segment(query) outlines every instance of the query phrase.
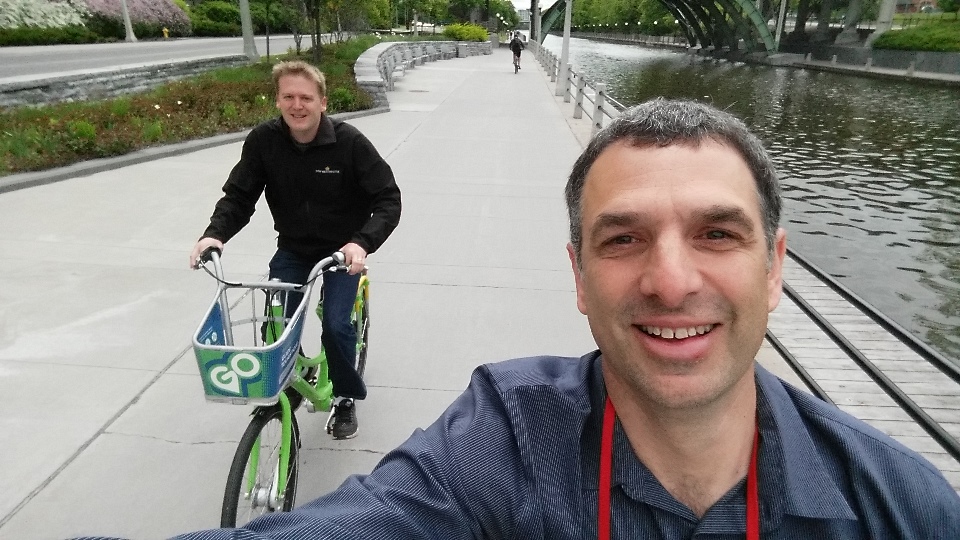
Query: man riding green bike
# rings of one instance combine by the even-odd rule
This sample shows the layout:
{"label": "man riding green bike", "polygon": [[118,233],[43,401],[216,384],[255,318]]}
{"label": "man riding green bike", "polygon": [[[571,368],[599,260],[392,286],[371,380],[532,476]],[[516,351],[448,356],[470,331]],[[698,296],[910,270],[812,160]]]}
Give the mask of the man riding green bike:
{"label": "man riding green bike", "polygon": [[[376,251],[399,224],[402,198],[391,169],[372,144],[357,128],[325,115],[327,104],[325,76],[315,67],[302,61],[281,62],[273,68],[276,104],[282,115],[256,126],[246,137],[239,161],[232,170],[206,229],[190,254],[190,266],[196,268],[199,255],[209,247],[221,248],[249,222],[261,194],[265,194],[278,235],[277,250],[269,264],[270,278],[292,283],[304,283],[316,262],[336,251],[343,252],[348,272],[330,273],[324,278],[324,304],[321,341],[326,352],[334,394],[337,398],[332,434],[337,440],[355,437],[358,428],[354,400],[365,399],[367,390],[355,368],[356,332],[349,319],[366,256]],[[301,299],[291,294],[285,307],[289,317]]]}

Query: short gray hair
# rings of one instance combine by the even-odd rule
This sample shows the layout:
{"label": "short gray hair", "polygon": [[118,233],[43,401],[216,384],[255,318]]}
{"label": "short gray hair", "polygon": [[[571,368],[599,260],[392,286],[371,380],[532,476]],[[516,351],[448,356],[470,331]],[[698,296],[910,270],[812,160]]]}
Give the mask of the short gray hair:
{"label": "short gray hair", "polygon": [[728,113],[702,103],[686,100],[670,100],[658,98],[627,109],[594,137],[574,165],[565,188],[566,201],[570,223],[570,239],[579,266],[581,257],[582,237],[582,194],[587,175],[594,162],[609,146],[621,141],[638,148],[657,146],[686,145],[697,147],[705,140],[712,140],[736,150],[749,167],[756,184],[768,251],[772,255],[782,208],[779,180],[772,160],[760,141],[741,120]]}

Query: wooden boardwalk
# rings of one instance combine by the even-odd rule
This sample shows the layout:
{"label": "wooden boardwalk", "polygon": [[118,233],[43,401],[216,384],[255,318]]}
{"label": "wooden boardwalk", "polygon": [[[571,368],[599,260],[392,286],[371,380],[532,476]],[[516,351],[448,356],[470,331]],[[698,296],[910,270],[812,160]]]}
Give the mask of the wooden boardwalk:
{"label": "wooden boardwalk", "polygon": [[[953,487],[960,492],[960,463],[915,420],[846,352],[831,339],[788,295],[784,294],[778,307],[771,315],[767,328],[793,355],[801,366],[840,408],[867,422],[923,455],[941,470]],[[784,280],[808,304],[837,330],[892,382],[955,440],[960,440],[960,385],[849,302],[789,256],[785,259]]]}

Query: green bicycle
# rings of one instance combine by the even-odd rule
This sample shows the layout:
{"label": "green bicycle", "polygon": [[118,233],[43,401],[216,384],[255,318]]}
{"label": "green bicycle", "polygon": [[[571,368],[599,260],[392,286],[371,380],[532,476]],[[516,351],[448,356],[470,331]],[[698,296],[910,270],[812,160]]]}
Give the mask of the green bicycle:
{"label": "green bicycle", "polygon": [[[304,401],[309,412],[328,411],[326,430],[331,433],[334,413],[332,384],[329,379],[326,356],[323,347],[316,357],[305,357],[300,346],[306,311],[316,279],[325,272],[343,270],[344,255],[339,252],[318,262],[303,285],[276,281],[245,283],[228,282],[224,278],[218,250],[212,249],[201,255],[201,263],[218,281],[217,295],[192,340],[207,401],[256,406],[235,453],[227,479],[221,513],[221,527],[234,527],[269,512],[290,510],[294,507],[298,477],[300,434],[295,412]],[[361,276],[350,320],[357,334],[356,365],[361,378],[365,370],[369,332],[369,279],[365,268]],[[288,295],[295,291],[304,295],[291,317],[285,317],[284,308]],[[316,313],[322,320],[323,296],[321,287]],[[246,302],[252,307],[246,313],[237,307]],[[208,261],[213,267],[213,273],[207,267]]]}

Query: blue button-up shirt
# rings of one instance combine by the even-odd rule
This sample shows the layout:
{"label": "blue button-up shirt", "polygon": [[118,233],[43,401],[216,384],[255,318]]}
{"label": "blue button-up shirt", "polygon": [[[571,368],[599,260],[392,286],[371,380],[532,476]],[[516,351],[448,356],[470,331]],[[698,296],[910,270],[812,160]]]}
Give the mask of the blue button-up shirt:
{"label": "blue button-up shirt", "polygon": [[[469,388],[427,430],[417,432],[399,448],[389,453],[370,475],[351,477],[337,490],[291,512],[266,516],[239,530],[217,530],[184,535],[180,540],[332,538],[341,539],[583,539],[596,538],[600,431],[605,395],[598,351],[580,358],[537,357],[481,366],[475,371]],[[960,540],[960,497],[927,460],[872,427],[786,383],[756,365],[760,442],[758,470],[762,539],[875,539]],[[745,488],[742,480],[700,518],[673,497],[636,457],[619,423],[615,427],[611,514],[613,539],[743,539],[745,532]]]}

